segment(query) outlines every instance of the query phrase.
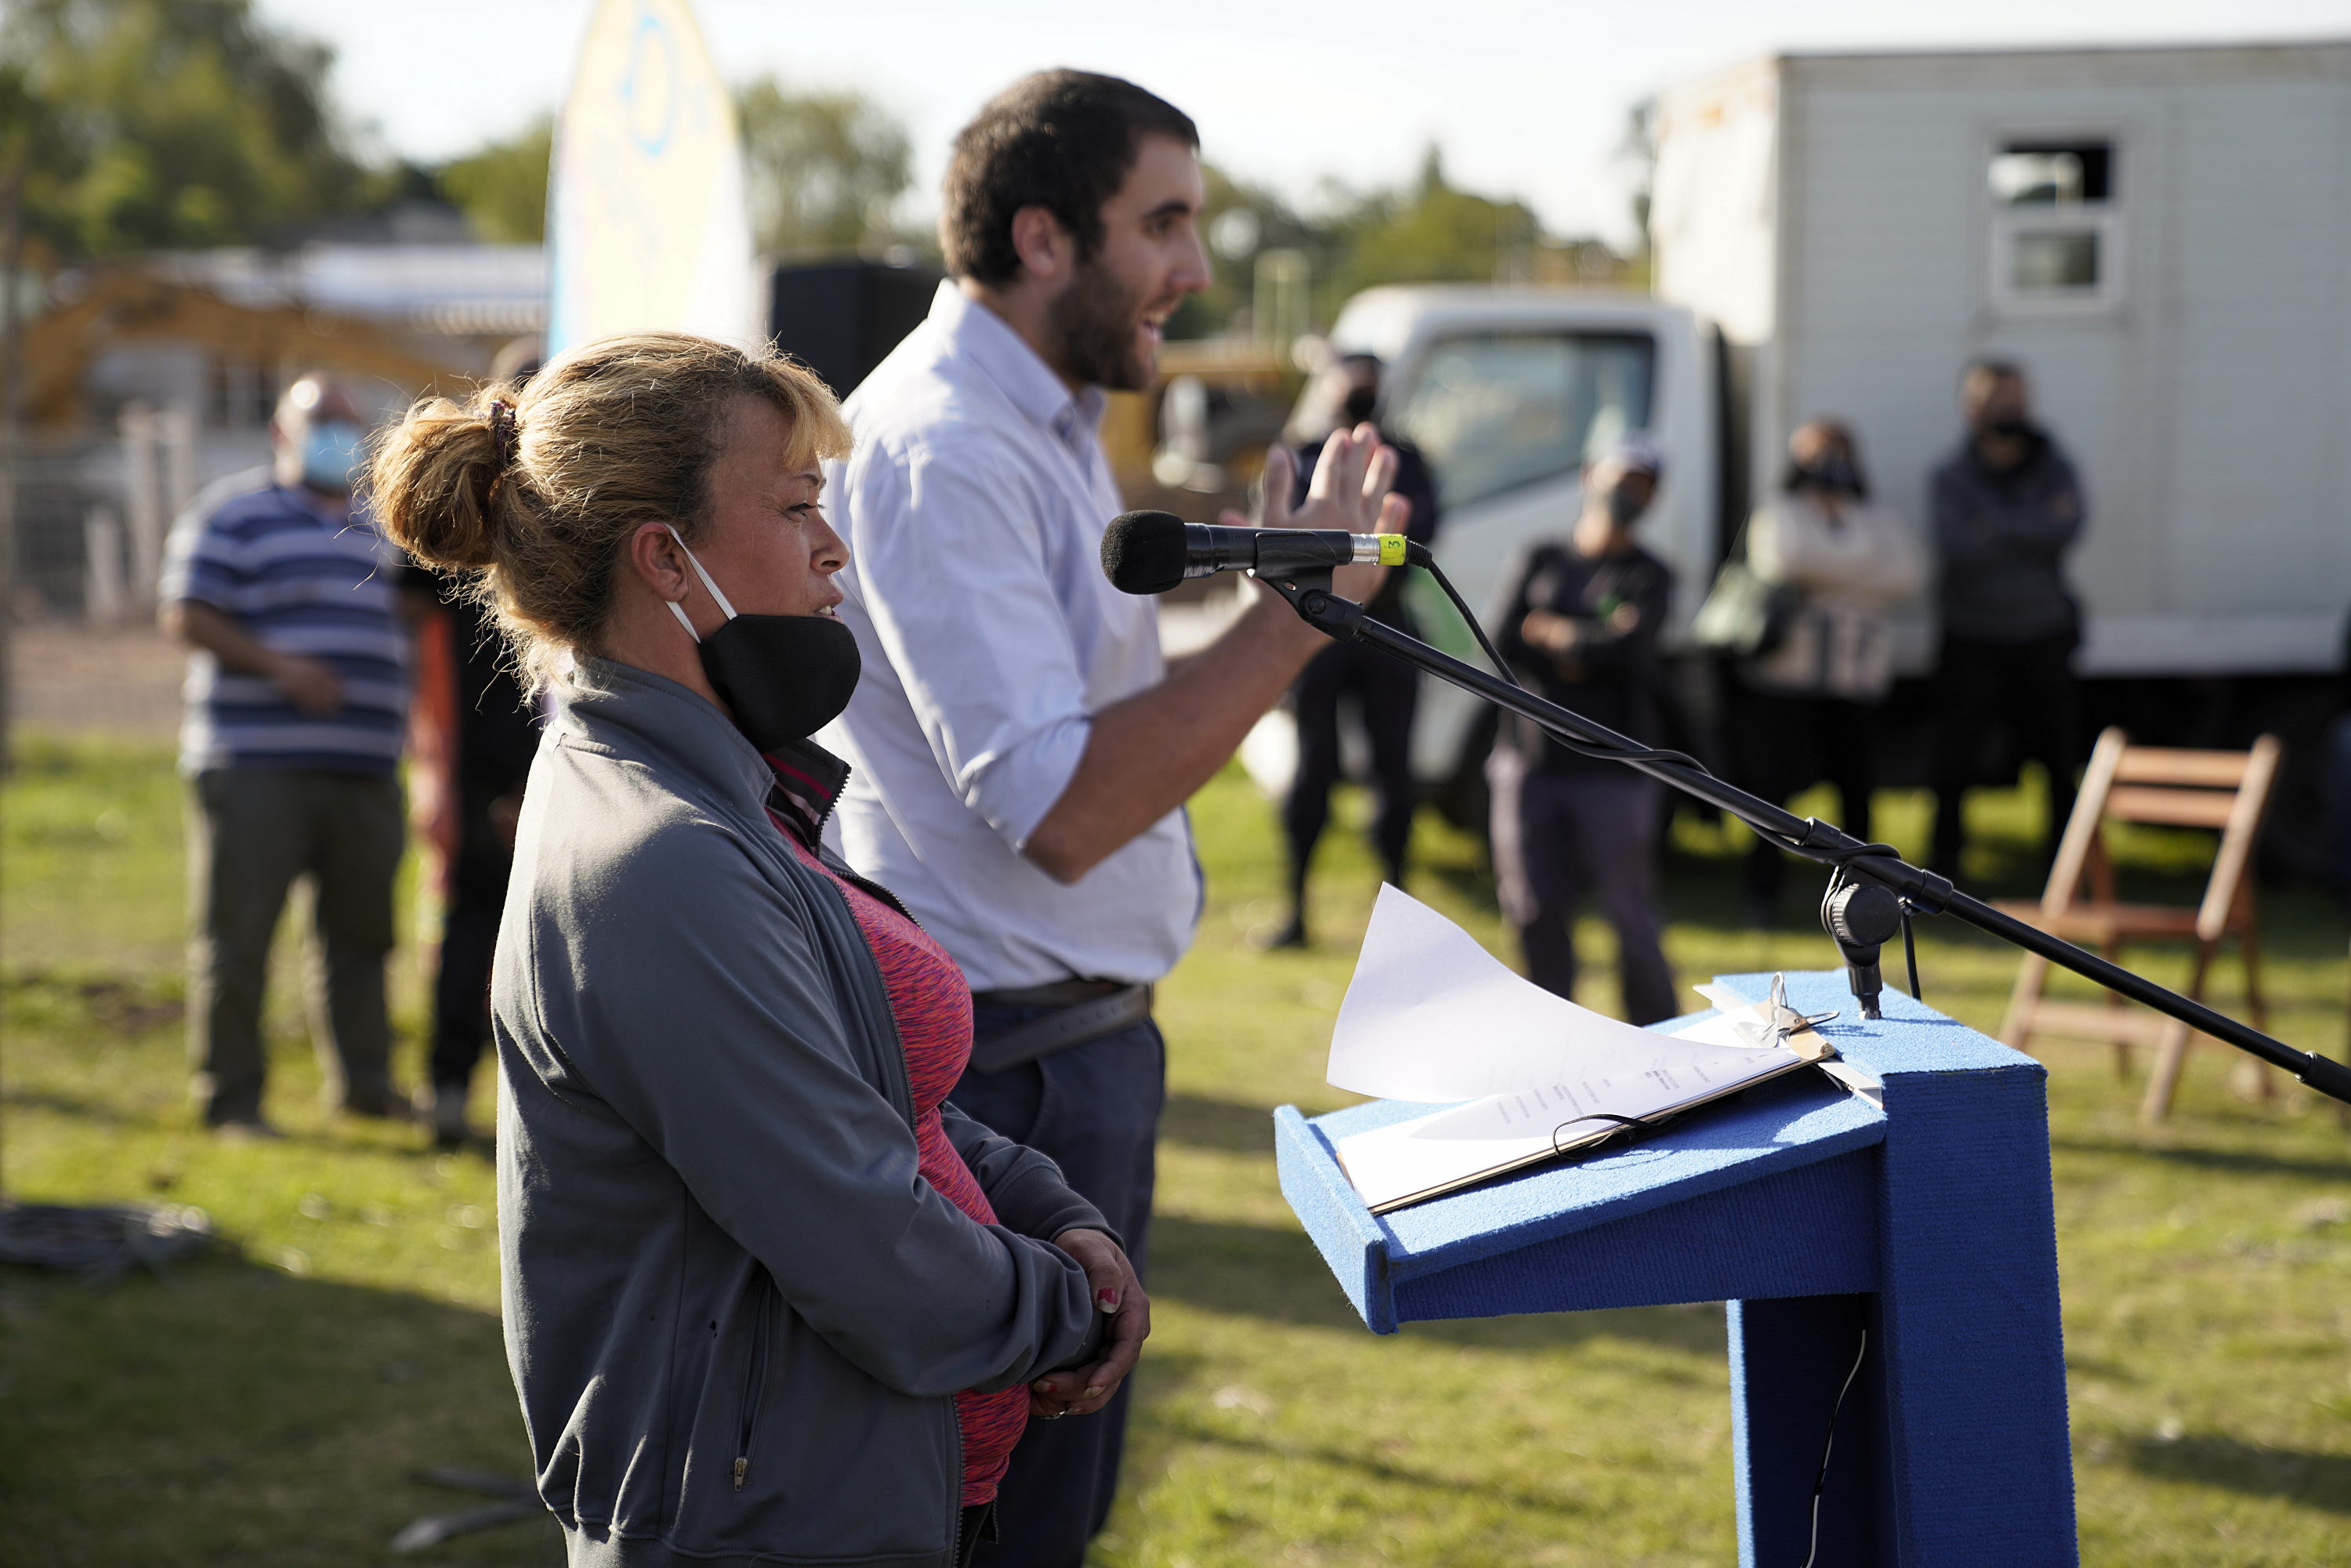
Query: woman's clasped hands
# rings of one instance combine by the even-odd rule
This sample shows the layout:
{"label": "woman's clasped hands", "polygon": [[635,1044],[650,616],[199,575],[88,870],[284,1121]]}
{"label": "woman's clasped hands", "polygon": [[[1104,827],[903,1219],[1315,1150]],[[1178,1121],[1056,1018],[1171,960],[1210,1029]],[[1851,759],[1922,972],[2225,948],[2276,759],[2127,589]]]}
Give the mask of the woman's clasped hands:
{"label": "woman's clasped hands", "polygon": [[1053,1242],[1084,1267],[1095,1309],[1111,1317],[1101,1359],[1087,1366],[1050,1373],[1029,1384],[1031,1416],[1051,1420],[1069,1414],[1089,1415],[1104,1408],[1136,1363],[1150,1327],[1150,1302],[1126,1254],[1111,1237],[1097,1229],[1078,1228],[1061,1232]]}

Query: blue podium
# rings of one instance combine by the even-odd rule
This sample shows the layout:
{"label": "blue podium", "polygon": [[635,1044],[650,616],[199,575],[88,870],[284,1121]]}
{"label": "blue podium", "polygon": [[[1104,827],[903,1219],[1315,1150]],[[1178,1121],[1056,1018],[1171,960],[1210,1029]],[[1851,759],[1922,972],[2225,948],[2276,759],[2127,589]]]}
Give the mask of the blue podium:
{"label": "blue podium", "polygon": [[[1333,1141],[1431,1108],[1375,1101],[1309,1120],[1288,1105],[1274,1113],[1283,1193],[1369,1328],[1384,1333],[1409,1321],[1725,1300],[1728,1303],[1738,1528],[1742,1568],[1799,1568],[1812,1533],[1814,1482],[1836,1402],[1867,1330],[1866,1353],[1835,1421],[1834,1451],[1819,1507],[1818,1568],[1863,1563],[1919,1568],[2031,1568],[2077,1563],[2044,1092],[2042,1065],[1888,988],[1883,1021],[1861,1022],[1841,971],[1789,975],[1789,1003],[1806,1013],[1842,1009],[1821,1031],[1849,1063],[1879,1081],[1878,1104],[1808,1070],[1699,1112],[1640,1143],[1378,1217],[1366,1210],[1332,1155]],[[1738,995],[1761,999],[1769,975],[1721,977]]]}

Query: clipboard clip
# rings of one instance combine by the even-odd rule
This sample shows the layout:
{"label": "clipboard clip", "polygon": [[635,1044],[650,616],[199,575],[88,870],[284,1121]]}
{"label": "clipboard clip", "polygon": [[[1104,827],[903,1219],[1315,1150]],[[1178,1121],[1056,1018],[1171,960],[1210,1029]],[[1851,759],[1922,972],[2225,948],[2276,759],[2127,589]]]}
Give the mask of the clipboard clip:
{"label": "clipboard clip", "polygon": [[1733,1019],[1733,1028],[1751,1044],[1759,1048],[1783,1047],[1798,1050],[1800,1054],[1811,1054],[1793,1045],[1793,1038],[1841,1016],[1836,1009],[1813,1015],[1805,1015],[1791,1008],[1786,1002],[1784,973],[1774,974],[1768,999],[1755,1008],[1760,1017],[1754,1020]]}

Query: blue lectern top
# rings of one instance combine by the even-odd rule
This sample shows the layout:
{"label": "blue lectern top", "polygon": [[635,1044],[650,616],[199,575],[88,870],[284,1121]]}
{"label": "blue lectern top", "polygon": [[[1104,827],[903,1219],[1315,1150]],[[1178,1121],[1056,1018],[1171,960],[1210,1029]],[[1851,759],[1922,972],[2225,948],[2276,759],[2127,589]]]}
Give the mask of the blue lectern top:
{"label": "blue lectern top", "polygon": [[[1426,1113],[1430,1106],[1374,1101],[1309,1120],[1289,1106],[1276,1112],[1282,1190],[1368,1326],[1383,1333],[1414,1319],[1871,1291],[1878,1284],[1876,1173],[1847,1156],[1885,1142],[1888,1113],[1903,1113],[1902,1080],[1918,1074],[2029,1073],[2037,1096],[2041,1065],[1894,991],[1884,997],[1885,1019],[1863,1022],[1840,971],[1789,974],[1788,1001],[1809,1014],[1839,1009],[1839,1018],[1819,1027],[1844,1060],[1885,1082],[1886,1111],[1818,1072],[1797,1073],[1691,1115],[1627,1148],[1544,1167],[1379,1217],[1368,1212],[1332,1152],[1338,1138]],[[1769,974],[1720,977],[1729,989],[1760,1000],[1769,988]],[[1658,1027],[1680,1028],[1704,1013]]]}

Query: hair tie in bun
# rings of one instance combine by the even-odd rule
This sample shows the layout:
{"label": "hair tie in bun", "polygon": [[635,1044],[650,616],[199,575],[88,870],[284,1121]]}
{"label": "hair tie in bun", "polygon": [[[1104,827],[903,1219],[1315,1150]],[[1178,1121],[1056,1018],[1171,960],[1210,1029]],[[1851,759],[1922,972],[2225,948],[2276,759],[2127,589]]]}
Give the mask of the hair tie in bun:
{"label": "hair tie in bun", "polygon": [[513,405],[501,397],[489,402],[488,419],[494,441],[496,467],[501,475],[511,465],[514,455],[516,434],[515,413]]}

